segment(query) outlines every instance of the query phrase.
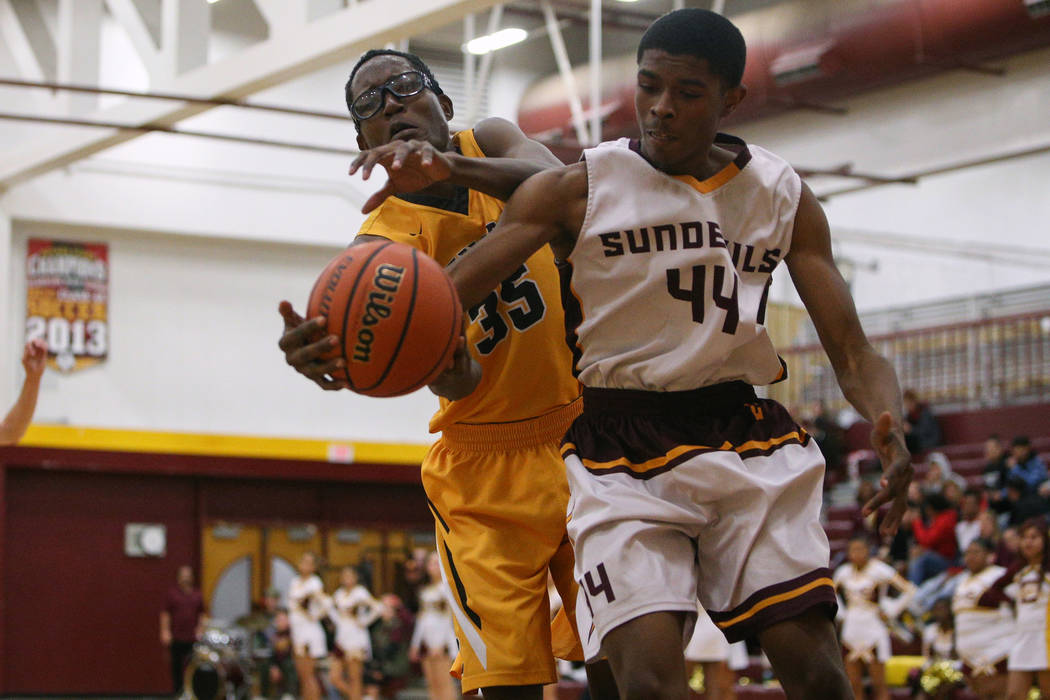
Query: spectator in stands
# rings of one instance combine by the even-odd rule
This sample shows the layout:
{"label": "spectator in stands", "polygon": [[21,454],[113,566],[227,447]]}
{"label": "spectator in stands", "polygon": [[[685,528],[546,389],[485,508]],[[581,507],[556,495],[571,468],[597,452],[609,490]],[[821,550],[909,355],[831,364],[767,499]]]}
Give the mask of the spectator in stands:
{"label": "spectator in stands", "polygon": [[1007,524],[1012,527],[1019,525],[1032,518],[1042,516],[1050,511],[1050,502],[1037,492],[1029,488],[1029,484],[1024,478],[1012,475],[1007,481],[1006,494],[1006,502],[1009,506]]}
{"label": "spectator in stands", "polygon": [[942,494],[933,493],[926,496],[920,516],[912,519],[912,529],[916,544],[908,570],[908,579],[917,586],[927,579],[946,570],[957,558],[957,546],[955,532],[958,516]]}
{"label": "spectator in stands", "polygon": [[1034,492],[1041,483],[1047,480],[1047,466],[1033,450],[1030,440],[1027,436],[1017,436],[1012,440],[1010,455],[1007,460],[1008,470],[1008,479],[1021,478],[1028,486],[1029,491]]}
{"label": "spectator in stands", "polygon": [[899,568],[903,566],[905,571],[912,555],[914,541],[913,528],[914,521],[920,517],[923,501],[920,483],[913,480],[909,485],[907,502],[908,507],[902,519],[901,525],[890,542],[888,555],[889,561]]}
{"label": "spectator in stands", "polygon": [[272,622],[265,631],[269,654],[258,659],[260,691],[263,697],[273,700],[290,695],[298,698],[298,679],[293,654],[290,619],[286,608],[278,607]]}
{"label": "spectator in stands", "polygon": [[862,513],[863,506],[875,496],[878,490],[876,484],[872,481],[864,479],[858,485],[855,501],[858,508],[851,514],[851,521],[853,528],[850,534],[850,539],[860,536],[876,540],[876,520],[879,512],[874,512],[866,517]]}
{"label": "spectator in stands", "polygon": [[845,449],[845,432],[839,424],[836,415],[822,402],[817,402],[808,412],[807,429],[811,432],[823,455],[829,471],[838,471],[844,465]]}
{"label": "spectator in stands", "polygon": [[983,492],[976,488],[969,488],[964,493],[959,508],[959,519],[955,529],[957,546],[960,551],[965,550],[971,541],[981,535],[981,525],[979,517],[981,513],[981,505],[983,498]]}
{"label": "spectator in stands", "polygon": [[943,493],[947,484],[951,483],[964,490],[966,484],[965,480],[953,471],[949,460],[942,452],[932,452],[926,457],[927,468],[926,475],[923,480],[922,489],[923,493],[927,495],[931,493]]}
{"label": "spectator in stands", "polygon": [[19,396],[10,410],[0,423],[0,446],[14,445],[21,439],[31,422],[36,406],[41,378],[45,368],[47,357],[47,343],[38,339],[25,344],[22,361],[26,376]]}
{"label": "spectator in stands", "polygon": [[909,388],[903,394],[905,414],[903,423],[906,445],[913,454],[917,454],[941,444],[941,433],[938,423],[927,402],[921,402],[916,392]]}
{"label": "spectator in stands", "polygon": [[412,549],[411,555],[401,566],[394,583],[393,592],[403,603],[414,617],[419,611],[419,593],[422,588],[427,585],[426,576],[426,561],[429,550],[419,547]]}
{"label": "spectator in stands", "polygon": [[380,619],[372,626],[372,657],[366,666],[364,676],[365,698],[391,697],[403,684],[411,670],[411,663],[409,659],[409,649],[414,623],[413,615],[405,606],[397,595],[387,593],[381,597],[383,608]]}
{"label": "spectator in stands", "polygon": [[1000,437],[996,434],[991,434],[984,443],[985,463],[982,474],[986,486],[992,496],[1000,492],[1005,488],[1008,470],[1007,460],[1008,456],[1006,449]]}

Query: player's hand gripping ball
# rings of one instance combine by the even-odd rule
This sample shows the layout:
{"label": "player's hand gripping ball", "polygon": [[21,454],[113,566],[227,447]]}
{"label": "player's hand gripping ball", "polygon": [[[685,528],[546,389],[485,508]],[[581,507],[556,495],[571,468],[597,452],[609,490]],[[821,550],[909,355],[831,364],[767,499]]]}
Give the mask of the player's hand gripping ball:
{"label": "player's hand gripping ball", "polygon": [[376,241],[351,246],[338,254],[323,270],[311,292],[307,309],[307,318],[324,315],[328,332],[341,340],[325,359],[343,358],[346,367],[334,378],[346,380],[353,391],[369,396],[386,397],[408,394],[430,383],[449,366],[462,328],[462,309],[452,281],[437,262],[410,246],[389,241]]}

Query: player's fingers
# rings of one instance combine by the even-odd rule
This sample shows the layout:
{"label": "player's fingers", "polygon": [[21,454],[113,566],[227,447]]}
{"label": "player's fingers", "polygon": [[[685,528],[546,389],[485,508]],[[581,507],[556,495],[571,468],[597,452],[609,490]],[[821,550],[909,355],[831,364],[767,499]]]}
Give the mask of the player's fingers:
{"label": "player's fingers", "polygon": [[423,166],[429,166],[433,163],[434,150],[431,144],[426,143],[420,151],[421,162]]}
{"label": "player's fingers", "polygon": [[375,166],[380,163],[382,159],[387,153],[387,149],[372,149],[367,155],[362,167],[362,178],[365,180],[369,179]]}
{"label": "player's fingers", "polygon": [[390,169],[396,170],[400,169],[402,165],[412,153],[416,146],[411,142],[404,142],[397,147],[391,164]]}
{"label": "player's fingers", "polygon": [[292,351],[314,353],[307,359],[314,359],[329,349],[335,347],[337,340],[334,336],[323,337],[326,327],[322,317],[305,322],[294,328],[285,332],[279,340],[278,345],[286,354]]}
{"label": "player's fingers", "polygon": [[322,334],[325,328],[323,321],[319,322],[319,319],[314,319],[292,327],[287,326],[284,332],[279,339],[278,344],[280,349],[287,352],[301,348],[305,346],[312,340],[316,339],[318,335]]}
{"label": "player's fingers", "polygon": [[880,525],[879,530],[882,537],[886,538],[896,534],[907,508],[907,500],[905,494],[898,494],[894,499],[890,508]]}
{"label": "player's fingers", "polygon": [[366,159],[368,155],[368,151],[364,151],[359,154],[353,160],[349,168],[348,173],[349,175],[353,175],[361,166]]}
{"label": "player's fingers", "polygon": [[286,328],[292,328],[300,325],[306,320],[297,313],[291,303],[286,300],[282,300],[279,304],[278,311],[284,320]]}
{"label": "player's fingers", "polygon": [[876,511],[883,505],[888,502],[893,498],[892,492],[888,489],[882,489],[864,505],[862,509],[862,515],[867,516]]}

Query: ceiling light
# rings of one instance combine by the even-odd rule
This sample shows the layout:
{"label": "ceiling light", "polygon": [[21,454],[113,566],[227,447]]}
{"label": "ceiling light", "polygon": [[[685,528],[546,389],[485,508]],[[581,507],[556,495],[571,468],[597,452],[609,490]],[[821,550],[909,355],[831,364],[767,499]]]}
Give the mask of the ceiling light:
{"label": "ceiling light", "polygon": [[215,4],[220,1],[218,0],[207,0],[209,4]]}
{"label": "ceiling light", "polygon": [[617,0],[620,2],[627,3],[631,3],[639,1],[637,0]]}
{"label": "ceiling light", "polygon": [[464,49],[471,54],[480,55],[486,54],[520,42],[527,38],[527,32],[520,28],[506,28],[491,34],[475,38],[465,44]]}

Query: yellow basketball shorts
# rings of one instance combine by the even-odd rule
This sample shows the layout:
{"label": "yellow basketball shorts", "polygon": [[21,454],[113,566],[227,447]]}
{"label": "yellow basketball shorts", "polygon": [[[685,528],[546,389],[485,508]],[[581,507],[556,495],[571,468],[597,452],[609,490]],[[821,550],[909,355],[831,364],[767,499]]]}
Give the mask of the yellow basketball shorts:
{"label": "yellow basketball shorts", "polygon": [[437,545],[445,581],[449,589],[460,652],[463,692],[491,686],[546,684],[557,681],[554,657],[583,659],[575,625],[558,625],[553,639],[546,577],[550,571],[570,621],[575,619],[576,584],[573,579],[574,560],[566,532],[568,484],[559,447],[564,432],[581,410],[580,400],[543,416],[516,423],[449,426],[429,451],[422,465],[422,480],[435,521]]}

